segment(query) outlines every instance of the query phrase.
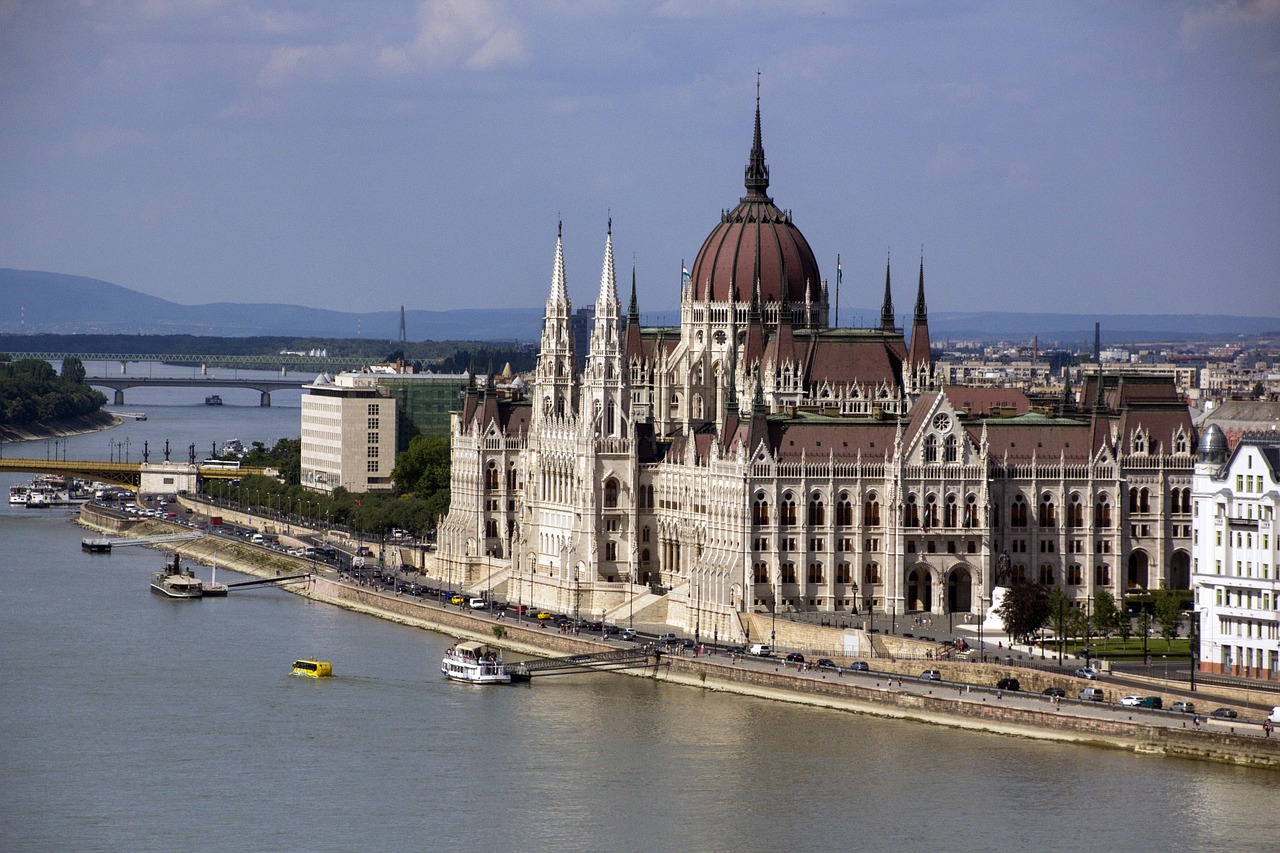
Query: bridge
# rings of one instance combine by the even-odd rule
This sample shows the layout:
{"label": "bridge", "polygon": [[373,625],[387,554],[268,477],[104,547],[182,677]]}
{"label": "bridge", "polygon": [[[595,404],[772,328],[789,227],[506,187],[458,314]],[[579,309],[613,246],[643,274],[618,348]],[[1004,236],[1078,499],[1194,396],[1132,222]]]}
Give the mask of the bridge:
{"label": "bridge", "polygon": [[75,357],[83,362],[110,361],[119,363],[123,374],[128,363],[155,362],[186,366],[219,367],[246,369],[290,370],[316,372],[338,372],[344,370],[356,370],[381,360],[374,357],[340,356],[316,356],[289,354],[244,355],[102,353],[71,352],[9,352],[13,359],[40,359],[52,361]]}
{"label": "bridge", "polygon": [[[18,458],[0,458],[0,472],[14,472],[44,474],[56,474],[118,485],[134,489],[147,486],[146,491],[157,493],[175,493],[183,488],[178,481],[192,481],[187,490],[193,491],[198,482],[210,480],[236,480],[252,474],[275,477],[280,474],[275,468],[251,466],[229,467],[222,465],[207,465],[167,462],[124,462],[93,460]],[[144,484],[144,476],[157,481],[157,485]],[[172,489],[163,488],[166,480],[172,480]]]}
{"label": "bridge", "polygon": [[249,388],[261,392],[260,406],[270,407],[270,392],[277,390],[300,389],[303,383],[295,379],[252,378],[248,379],[208,377],[135,377],[121,375],[113,377],[86,376],[85,380],[89,385],[114,389],[114,405],[125,405],[124,389],[138,387],[196,387],[208,389]]}

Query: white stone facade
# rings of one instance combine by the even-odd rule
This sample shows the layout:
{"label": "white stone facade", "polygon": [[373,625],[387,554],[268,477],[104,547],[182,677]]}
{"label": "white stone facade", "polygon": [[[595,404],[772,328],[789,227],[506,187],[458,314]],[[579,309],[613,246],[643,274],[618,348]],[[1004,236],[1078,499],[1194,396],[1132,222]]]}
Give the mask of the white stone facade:
{"label": "white stone facade", "polygon": [[323,375],[304,387],[305,391],[301,399],[301,481],[303,486],[315,491],[330,493],[340,486],[352,492],[388,491],[392,488],[391,473],[395,465],[396,435],[396,402],[377,386],[376,377],[371,374],[343,373],[333,378]]}
{"label": "white stone facade", "polygon": [[1218,427],[1210,426],[1196,471],[1194,485],[1194,594],[1200,634],[1200,667],[1203,671],[1273,680],[1280,678],[1280,582],[1277,578],[1278,538],[1277,506],[1280,502],[1280,438],[1244,437],[1230,453]]}

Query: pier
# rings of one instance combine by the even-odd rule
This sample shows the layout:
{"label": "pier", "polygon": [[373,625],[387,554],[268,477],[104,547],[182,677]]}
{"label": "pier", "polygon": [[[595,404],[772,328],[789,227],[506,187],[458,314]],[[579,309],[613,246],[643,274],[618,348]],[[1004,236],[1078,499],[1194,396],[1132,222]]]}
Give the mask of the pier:
{"label": "pier", "polygon": [[591,672],[603,672],[656,666],[660,659],[660,654],[656,649],[644,648],[623,648],[600,652],[518,662],[506,664],[506,669],[514,681],[528,681],[535,676],[564,675]]}

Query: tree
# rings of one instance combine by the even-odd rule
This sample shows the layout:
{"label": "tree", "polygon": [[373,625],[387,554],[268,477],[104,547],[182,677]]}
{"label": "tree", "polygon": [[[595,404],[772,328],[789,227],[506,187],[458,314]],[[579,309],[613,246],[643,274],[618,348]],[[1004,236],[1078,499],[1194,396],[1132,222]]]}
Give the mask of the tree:
{"label": "tree", "polygon": [[1044,625],[1049,614],[1049,598],[1043,586],[1023,581],[1016,581],[1008,590],[1002,603],[995,611],[1002,621],[1006,631],[1013,640],[1020,642],[1027,642],[1029,637]]}
{"label": "tree", "polygon": [[398,494],[410,494],[429,501],[441,491],[448,491],[450,484],[451,454],[449,437],[419,435],[412,439],[407,450],[398,455],[392,475]]}
{"label": "tree", "polygon": [[1094,630],[1104,638],[1108,637],[1120,627],[1121,619],[1121,614],[1114,597],[1109,590],[1100,590],[1095,594],[1092,618]]}
{"label": "tree", "polygon": [[1122,646],[1127,649],[1127,641],[1133,634],[1133,626],[1132,621],[1128,613],[1117,611],[1118,623],[1118,632],[1122,639]]}
{"label": "tree", "polygon": [[1068,635],[1071,622],[1070,618],[1075,609],[1071,605],[1067,598],[1060,588],[1054,587],[1047,597],[1047,618],[1052,629],[1057,637],[1064,638]]}
{"label": "tree", "polygon": [[1167,649],[1173,640],[1178,637],[1182,618],[1181,597],[1175,590],[1160,589],[1153,592],[1155,617],[1161,636],[1166,640]]}

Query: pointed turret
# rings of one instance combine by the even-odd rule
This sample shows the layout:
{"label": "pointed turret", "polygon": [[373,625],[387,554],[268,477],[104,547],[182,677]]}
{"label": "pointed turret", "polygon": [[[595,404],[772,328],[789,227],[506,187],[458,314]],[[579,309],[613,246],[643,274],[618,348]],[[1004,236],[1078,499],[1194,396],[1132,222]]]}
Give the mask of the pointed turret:
{"label": "pointed turret", "polygon": [[[627,372],[624,363],[621,334],[621,325],[612,240],[612,222],[609,218],[599,292],[595,305],[595,314],[586,361],[585,376],[582,391],[585,409],[591,417],[583,420],[583,428],[598,435],[607,436],[621,436],[623,422],[629,410],[629,393],[625,391]],[[600,424],[588,423],[589,419],[599,416]]]}
{"label": "pointed turret", "polygon": [[571,319],[572,307],[568,296],[564,264],[562,222],[558,226],[551,290],[546,304],[540,349],[535,374],[536,398],[542,401],[535,407],[534,418],[546,416],[569,416],[576,412],[577,402],[576,354]]}
{"label": "pointed turret", "polygon": [[884,297],[883,299],[881,317],[881,329],[888,331],[895,330],[894,311],[891,292],[890,265],[887,259],[886,266],[886,277]]}
{"label": "pointed turret", "polygon": [[625,328],[625,357],[628,362],[643,358],[643,352],[636,283],[636,270],[633,262],[630,299]]}
{"label": "pointed turret", "polygon": [[931,367],[932,363],[924,289],[923,257],[921,257],[919,275],[918,291],[916,300],[909,356],[910,365],[914,369],[923,365]]}

